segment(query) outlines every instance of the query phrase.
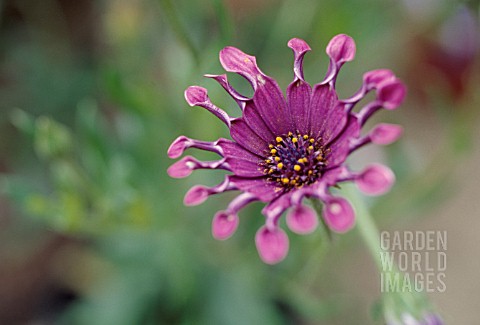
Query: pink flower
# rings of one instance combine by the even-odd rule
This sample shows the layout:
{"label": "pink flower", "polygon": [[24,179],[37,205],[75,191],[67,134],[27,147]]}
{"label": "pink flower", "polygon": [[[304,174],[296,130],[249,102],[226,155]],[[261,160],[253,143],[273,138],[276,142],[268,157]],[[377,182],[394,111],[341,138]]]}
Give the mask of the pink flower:
{"label": "pink flower", "polygon": [[[236,73],[247,79],[254,89],[254,97],[248,98],[238,93],[229,83],[226,75],[205,75],[219,83],[238,104],[242,112],[241,117],[233,118],[210,101],[206,89],[196,86],[189,87],[185,92],[185,97],[189,105],[202,107],[214,114],[228,127],[233,140],[221,139],[214,142],[200,141],[181,136],[174,141],[167,152],[171,158],[179,158],[187,148],[195,148],[216,153],[222,158],[216,161],[203,162],[189,156],[183,158],[172,165],[168,170],[170,176],[178,178],[188,176],[194,169],[223,169],[231,172],[221,184],[213,187],[195,186],[186,194],[184,202],[187,206],[203,203],[211,195],[235,190],[241,192],[228,206],[225,210],[217,213],[213,220],[212,231],[215,238],[225,240],[234,233],[238,225],[238,212],[249,203],[259,201],[267,203],[262,212],[266,218],[265,225],[256,233],[256,246],[263,261],[270,264],[279,263],[287,254],[289,245],[287,235],[279,226],[279,218],[288,208],[287,225],[293,231],[300,234],[312,233],[319,223],[315,211],[303,204],[305,198],[318,199],[324,203],[323,219],[332,230],[342,233],[354,227],[355,211],[345,198],[333,196],[328,189],[343,181],[354,181],[366,194],[377,195],[386,192],[394,182],[394,175],[387,167],[376,164],[366,168],[363,172],[355,172],[348,169],[345,162],[350,153],[368,143],[389,144],[398,139],[403,130],[399,125],[380,124],[364,136],[360,136],[360,129],[375,112],[382,108],[393,110],[401,104],[405,96],[406,88],[390,70],[377,70],[366,73],[361,87],[351,98],[339,99],[335,90],[336,77],[342,65],[354,58],[356,49],[353,39],[346,35],[336,35],[327,46],[330,63],[327,73],[323,81],[313,86],[304,80],[302,63],[304,55],[311,49],[302,39],[292,39],[287,43],[294,53],[294,81],[288,86],[285,98],[276,81],[262,72],[256,64],[256,58],[233,47],[227,47],[220,51],[220,62],[226,71]],[[370,91],[375,91],[375,99],[356,112],[351,109]]]}

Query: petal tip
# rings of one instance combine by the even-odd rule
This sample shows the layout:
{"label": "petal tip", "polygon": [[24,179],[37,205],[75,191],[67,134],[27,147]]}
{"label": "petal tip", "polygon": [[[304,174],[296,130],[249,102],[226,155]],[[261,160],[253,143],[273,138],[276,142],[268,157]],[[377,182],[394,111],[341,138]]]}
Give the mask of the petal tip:
{"label": "petal tip", "polygon": [[337,62],[341,63],[351,61],[355,58],[356,48],[354,40],[349,36],[345,34],[340,34],[335,36],[334,36],[327,46],[326,51],[330,58]]}
{"label": "petal tip", "polygon": [[192,187],[185,195],[184,200],[184,204],[187,206],[195,206],[205,202],[208,197],[208,191],[206,187],[199,185]]}
{"label": "petal tip", "polygon": [[340,233],[345,233],[353,227],[355,223],[355,213],[353,208],[349,202],[346,199],[337,197],[332,199],[324,205],[323,214],[325,221],[330,228],[334,231]]}
{"label": "petal tip", "polygon": [[372,143],[380,145],[388,145],[398,140],[403,134],[403,127],[395,124],[381,123],[374,127],[374,129],[370,132],[369,136],[372,142]]}
{"label": "petal tip", "polygon": [[204,88],[199,86],[190,86],[185,90],[184,95],[187,102],[190,106],[195,106],[208,101],[208,94],[207,89]]}
{"label": "petal tip", "polygon": [[387,167],[380,164],[373,164],[364,169],[359,176],[355,181],[358,188],[364,193],[368,195],[375,196],[384,194],[388,192],[391,188],[395,182],[395,176],[393,172]]}
{"label": "petal tip", "polygon": [[185,150],[186,146],[186,142],[189,140],[184,136],[179,136],[178,138],[174,140],[168,149],[167,152],[168,157],[173,159],[177,158],[181,156]]}
{"label": "petal tip", "polygon": [[170,177],[177,178],[183,178],[189,176],[192,172],[195,165],[193,161],[192,162],[192,157],[187,156],[176,162],[167,169],[167,172]]}
{"label": "petal tip", "polygon": [[366,84],[368,89],[376,88],[381,84],[395,79],[395,75],[391,70],[387,69],[376,69],[378,70],[373,70],[368,72],[364,74],[363,79],[364,83]]}
{"label": "petal tip", "polygon": [[298,38],[293,38],[288,41],[287,46],[292,49],[295,53],[304,53],[310,51],[311,51],[311,49],[309,45],[303,40]]}
{"label": "petal tip", "polygon": [[258,252],[260,257],[265,263],[270,264],[276,264],[284,260],[288,253],[289,246],[289,242],[288,237],[284,231],[278,227],[273,230],[269,230],[266,226],[264,226],[258,230],[255,237],[255,241]]}
{"label": "petal tip", "polygon": [[212,234],[215,239],[220,240],[225,240],[231,237],[235,232],[238,226],[239,222],[238,215],[225,212],[227,211],[219,211],[214,217],[212,221]]}
{"label": "petal tip", "polygon": [[406,95],[407,91],[406,87],[400,80],[396,79],[396,80],[384,83],[380,85],[378,89],[378,99],[382,102],[385,109],[391,110],[395,109],[402,104]]}
{"label": "petal tip", "polygon": [[306,234],[312,233],[317,228],[318,224],[318,219],[315,212],[310,208],[306,206],[302,205],[295,207],[291,210],[289,214],[287,214],[286,221],[289,229],[296,233],[301,235]]}

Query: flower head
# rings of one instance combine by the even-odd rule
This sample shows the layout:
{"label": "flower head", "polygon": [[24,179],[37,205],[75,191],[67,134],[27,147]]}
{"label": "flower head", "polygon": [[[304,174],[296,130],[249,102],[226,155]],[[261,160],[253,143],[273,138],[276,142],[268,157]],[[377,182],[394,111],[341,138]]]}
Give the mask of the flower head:
{"label": "flower head", "polygon": [[[347,232],[354,224],[355,216],[353,208],[345,198],[332,195],[328,189],[344,181],[354,181],[362,191],[373,196],[387,192],[395,180],[393,173],[385,166],[374,164],[360,172],[350,171],[344,163],[351,152],[371,142],[384,145],[394,142],[402,133],[401,126],[389,124],[379,124],[364,136],[360,134],[361,128],[370,117],[381,108],[392,110],[398,107],[404,99],[406,88],[390,70],[377,70],[366,73],[361,87],[351,98],[339,99],[335,90],[335,82],[341,66],[354,58],[356,49],[352,38],[344,34],[333,37],[325,50],[330,58],[329,68],[323,81],[313,86],[304,80],[302,63],[304,56],[311,49],[306,42],[296,38],[289,41],[288,45],[294,52],[294,79],[287,89],[285,98],[276,81],[262,72],[257,65],[255,58],[234,47],[227,47],[220,51],[220,62],[226,71],[239,74],[249,82],[255,91],[252,98],[244,97],[232,87],[225,75],[205,75],[219,83],[238,104],[242,112],[241,117],[233,118],[210,101],[206,89],[196,86],[189,87],[185,92],[185,97],[189,105],[202,107],[215,115],[228,127],[233,140],[221,139],[214,142],[206,142],[181,136],[174,141],[168,151],[169,158],[179,158],[187,148],[195,148],[216,153],[222,158],[216,161],[203,162],[187,156],[173,164],[167,171],[171,177],[185,177],[196,169],[223,169],[231,172],[221,183],[213,187],[195,186],[188,191],[184,200],[185,205],[196,205],[202,203],[211,195],[234,190],[241,192],[224,211],[218,212],[213,219],[212,232],[214,237],[222,240],[232,236],[239,223],[238,212],[249,203],[259,201],[267,203],[262,212],[265,217],[265,224],[256,234],[256,246],[263,261],[272,264],[279,262],[286,256],[288,249],[288,236],[279,226],[279,218],[288,209],[287,225],[294,233],[305,234],[314,231],[318,224],[317,216],[309,206],[303,204],[306,197],[323,201],[323,217],[327,225],[335,232]],[[370,91],[375,91],[375,99],[355,113],[353,107]]]}

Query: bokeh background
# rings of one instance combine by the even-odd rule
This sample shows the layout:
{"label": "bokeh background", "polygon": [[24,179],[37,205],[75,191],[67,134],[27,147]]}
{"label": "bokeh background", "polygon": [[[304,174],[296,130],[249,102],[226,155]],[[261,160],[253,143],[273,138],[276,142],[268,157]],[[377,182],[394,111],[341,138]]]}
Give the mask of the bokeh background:
{"label": "bokeh background", "polygon": [[[2,0],[0,10],[0,324],[383,324],[378,305],[380,297],[378,273],[356,229],[327,245],[320,232],[305,236],[290,234],[291,250],[286,260],[273,268],[260,262],[253,242],[254,234],[263,221],[258,203],[242,212],[240,230],[226,242],[216,242],[210,235],[211,217],[232,198],[228,194],[212,198],[198,208],[183,207],[183,196],[189,187],[199,183],[213,185],[222,180],[222,174],[199,171],[184,180],[169,179],[165,171],[172,162],[165,153],[171,141],[181,134],[207,141],[229,136],[224,126],[204,110],[186,106],[182,91],[194,83],[208,88],[212,100],[233,115],[238,114],[234,103],[215,82],[201,78],[204,73],[222,74],[217,51],[231,44],[255,56],[262,70],[276,78],[284,90],[292,78],[293,55],[285,43],[292,37],[304,38],[314,50],[305,57],[305,76],[312,84],[322,79],[329,62],[324,50],[330,38],[339,33],[351,34],[357,44],[356,60],[344,66],[337,83],[340,96],[347,97],[359,87],[363,72],[378,68],[391,68],[408,86],[410,95],[402,107],[393,112],[382,112],[374,119],[402,124],[406,132],[401,141],[386,148],[365,148],[350,159],[355,170],[372,161],[384,161],[396,172],[398,182],[389,194],[367,202],[381,230],[447,230],[448,238],[447,292],[429,294],[429,299],[448,324],[478,324],[480,252],[479,248],[480,212],[479,188],[480,130],[479,1],[415,0],[262,0],[213,0],[209,1],[169,0]],[[244,80],[232,75],[232,83],[245,94],[253,93]]]}

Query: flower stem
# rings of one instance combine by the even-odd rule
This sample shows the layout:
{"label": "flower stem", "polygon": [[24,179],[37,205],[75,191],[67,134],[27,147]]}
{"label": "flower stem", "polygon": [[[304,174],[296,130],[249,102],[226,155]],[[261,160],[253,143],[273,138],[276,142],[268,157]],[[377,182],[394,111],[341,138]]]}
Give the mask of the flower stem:
{"label": "flower stem", "polygon": [[323,234],[327,236],[329,242],[331,242],[333,240],[333,236],[332,232],[321,216],[322,216],[322,205],[319,200],[313,199],[309,201],[311,201],[312,206],[317,213],[317,215],[318,215],[322,225],[321,230]]}
{"label": "flower stem", "polygon": [[359,232],[378,268],[381,273],[383,269],[380,257],[380,250],[379,246],[380,242],[380,233],[363,199],[359,196],[358,191],[351,184],[342,185],[343,192],[346,193],[356,210],[356,227]]}

